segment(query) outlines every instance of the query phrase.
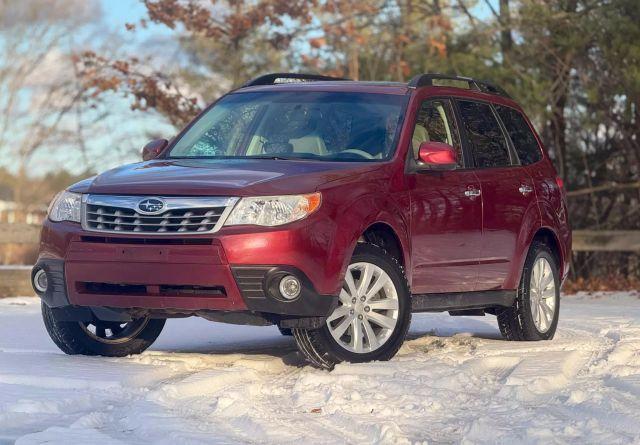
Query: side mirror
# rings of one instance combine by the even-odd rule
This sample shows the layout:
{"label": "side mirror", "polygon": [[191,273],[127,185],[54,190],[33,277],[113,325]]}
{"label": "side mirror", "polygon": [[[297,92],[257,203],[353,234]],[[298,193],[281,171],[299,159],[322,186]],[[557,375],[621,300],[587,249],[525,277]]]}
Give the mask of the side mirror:
{"label": "side mirror", "polygon": [[168,145],[168,141],[165,139],[155,139],[146,144],[142,150],[142,157],[143,161],[154,159],[158,157],[166,147]]}
{"label": "side mirror", "polygon": [[457,166],[457,155],[455,149],[450,145],[445,143],[428,141],[430,142],[422,142],[419,148],[419,160],[421,163],[419,167],[420,169],[431,170],[454,170]]}

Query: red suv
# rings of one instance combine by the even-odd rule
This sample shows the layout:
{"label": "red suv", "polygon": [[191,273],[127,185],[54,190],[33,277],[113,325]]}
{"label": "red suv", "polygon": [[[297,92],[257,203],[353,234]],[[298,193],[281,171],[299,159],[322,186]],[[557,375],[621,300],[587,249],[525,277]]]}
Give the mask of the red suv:
{"label": "red suv", "polygon": [[[174,139],[153,141],[143,149],[143,162],[120,167],[75,184],[54,199],[42,232],[40,256],[32,274],[33,286],[42,299],[43,318],[51,338],[67,354],[121,356],[143,352],[158,337],[167,318],[195,316],[228,323],[278,326],[284,334],[293,335],[301,352],[314,365],[330,369],[335,363],[391,359],[402,344],[413,312],[447,311],[452,315],[496,315],[501,334],[508,340],[545,340],[553,337],[559,318],[559,288],[568,271],[571,237],[562,183],[524,112],[500,87],[474,79],[431,74],[419,75],[408,83],[360,82],[311,75],[278,73],[263,76],[226,95],[205,110]],[[443,82],[460,86],[439,86]]]}

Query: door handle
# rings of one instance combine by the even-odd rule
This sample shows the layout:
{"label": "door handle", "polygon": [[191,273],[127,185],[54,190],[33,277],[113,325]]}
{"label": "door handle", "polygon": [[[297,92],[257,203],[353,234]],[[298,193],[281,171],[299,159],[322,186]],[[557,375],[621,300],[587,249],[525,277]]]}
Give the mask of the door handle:
{"label": "door handle", "polygon": [[518,190],[521,194],[525,195],[525,196],[533,191],[532,187],[527,185],[521,185]]}
{"label": "door handle", "polygon": [[474,188],[470,188],[464,191],[465,196],[468,197],[472,198],[480,196],[481,192],[479,189]]}

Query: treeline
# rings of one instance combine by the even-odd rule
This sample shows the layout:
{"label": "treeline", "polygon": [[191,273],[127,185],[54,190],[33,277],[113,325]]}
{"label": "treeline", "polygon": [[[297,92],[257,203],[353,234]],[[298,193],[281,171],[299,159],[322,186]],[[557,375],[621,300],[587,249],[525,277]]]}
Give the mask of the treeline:
{"label": "treeline", "polygon": [[55,195],[59,191],[80,180],[94,175],[94,173],[87,171],[79,174],[71,173],[65,170],[61,170],[32,177],[24,177],[17,173],[13,173],[5,168],[0,168],[0,201],[5,201],[16,202],[20,205],[25,207],[32,206],[38,206],[42,207],[47,205]]}
{"label": "treeline", "polygon": [[[153,110],[178,129],[206,104],[247,79],[269,71],[309,71],[345,76],[355,79],[405,81],[419,72],[437,72],[489,79],[505,88],[530,114],[569,191],[571,219],[575,229],[640,229],[640,175],[640,5],[637,0],[267,0],[203,1],[145,0],[148,18],[125,26],[133,34],[151,25],[171,28],[178,49],[168,61],[162,51],[113,57],[109,51],[76,47],[72,58],[85,104],[100,103],[107,95],[124,94],[136,110]],[[574,279],[620,273],[626,276],[640,276],[637,254],[583,253],[574,256]]]}

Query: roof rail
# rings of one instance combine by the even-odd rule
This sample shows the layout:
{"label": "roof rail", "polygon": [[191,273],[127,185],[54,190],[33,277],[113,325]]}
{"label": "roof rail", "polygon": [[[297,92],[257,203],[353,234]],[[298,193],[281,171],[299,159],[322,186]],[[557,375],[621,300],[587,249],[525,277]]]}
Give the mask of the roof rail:
{"label": "roof rail", "polygon": [[[253,79],[243,84],[241,88],[253,86],[270,85],[281,83],[291,83],[291,81],[339,81],[350,80],[352,79],[334,77],[314,74],[302,73],[272,73],[263,75]],[[284,82],[275,82],[280,79],[284,80]]]}
{"label": "roof rail", "polygon": [[436,73],[427,73],[425,74],[421,74],[414,77],[409,81],[408,86],[411,87],[418,88],[426,86],[432,86],[434,80],[450,80],[464,82],[468,83],[468,88],[477,91],[503,96],[508,98],[512,98],[504,89],[490,82],[461,76],[440,74]]}

